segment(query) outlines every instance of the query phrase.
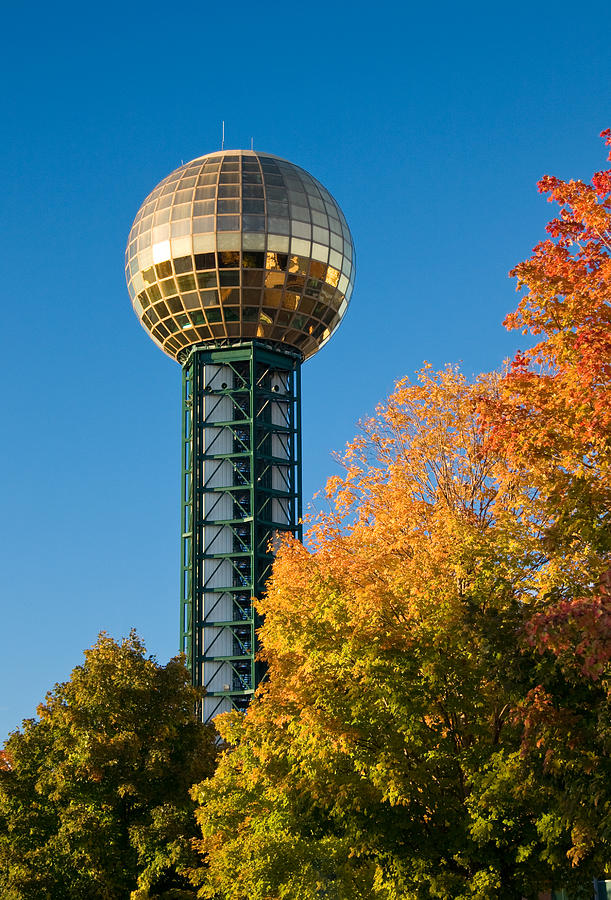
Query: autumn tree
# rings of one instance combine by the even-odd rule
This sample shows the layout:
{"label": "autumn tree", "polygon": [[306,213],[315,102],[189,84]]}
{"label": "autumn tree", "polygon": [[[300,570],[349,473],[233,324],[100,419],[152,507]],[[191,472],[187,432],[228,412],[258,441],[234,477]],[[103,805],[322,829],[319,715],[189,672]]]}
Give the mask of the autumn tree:
{"label": "autumn tree", "polygon": [[[512,270],[522,294],[517,310],[505,320],[508,328],[520,329],[535,342],[528,350],[518,353],[500,383],[497,395],[481,406],[491,442],[504,453],[510,462],[529,469],[534,490],[533,503],[542,524],[541,542],[547,561],[534,610],[525,630],[527,640],[540,654],[538,684],[521,706],[525,727],[523,750],[535,769],[556,788],[552,814],[557,821],[573,821],[573,858],[577,860],[611,835],[611,737],[609,711],[609,666],[611,655],[611,169],[594,174],[590,184],[547,176],[540,181],[539,190],[561,209],[547,226],[548,238],[536,245],[530,258]],[[611,130],[601,133],[611,147]]]}
{"label": "autumn tree", "polygon": [[402,382],[342,457],[344,473],[328,483],[330,511],[319,518],[307,548],[287,538],[278,556],[268,593],[259,606],[266,617],[261,635],[271,675],[245,716],[234,714],[216,720],[228,746],[214,776],[194,789],[202,835],[197,880],[202,898],[294,898],[523,898],[562,884],[574,897],[591,894],[591,879],[609,867],[611,852],[611,715],[608,678],[611,653],[611,593],[609,589],[609,338],[611,171],[597,174],[590,185],[547,178],[541,184],[563,208],[549,226],[550,235],[514,273],[525,292],[508,324],[530,332],[538,343],[519,355],[504,377],[483,377],[469,385],[455,369],[420,372],[418,383]]}
{"label": "autumn tree", "polygon": [[[404,380],[343,456],[344,472],[327,485],[331,511],[316,522],[310,549],[288,539],[280,552],[262,609],[266,618],[261,633],[271,678],[244,718],[235,714],[216,721],[231,749],[223,755],[215,777],[196,788],[205,864],[199,870],[200,896],[212,898],[378,898],[531,896],[554,883],[585,884],[602,863],[592,848],[571,865],[572,824],[549,819],[550,792],[521,756],[524,725],[515,712],[537,683],[538,652],[522,639],[547,559],[540,545],[540,522],[530,514],[531,488],[527,470],[509,467],[479,423],[478,410],[484,398],[495,399],[499,380],[491,375],[469,385],[454,368],[437,374],[424,369],[416,385]],[[578,553],[570,565],[578,568],[582,562]]]}
{"label": "autumn tree", "polygon": [[0,894],[4,900],[119,900],[161,897],[171,900],[195,896],[182,873],[193,860],[189,841],[194,833],[193,806],[188,793],[191,784],[211,773],[215,751],[210,730],[198,723],[194,714],[195,694],[182,661],[178,657],[162,667],[150,656],[134,632],[119,644],[102,633],[94,647],[85,652],[85,662],[74,669],[68,682],[56,685],[38,709],[38,718],[27,720],[7,739],[0,761]]}

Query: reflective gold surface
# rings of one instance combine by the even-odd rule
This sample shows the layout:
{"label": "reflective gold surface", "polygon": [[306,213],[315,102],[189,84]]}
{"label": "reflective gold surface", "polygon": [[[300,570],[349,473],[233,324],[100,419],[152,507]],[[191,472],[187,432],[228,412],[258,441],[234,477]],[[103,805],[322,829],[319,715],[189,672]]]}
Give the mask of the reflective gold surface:
{"label": "reflective gold surface", "polygon": [[254,151],[220,151],[191,161],[167,176],[144,201],[130,232],[126,254],[126,276],[131,300],[143,326],[163,350],[174,358],[188,345],[210,340],[263,338],[298,349],[307,359],[328,340],[346,311],[354,283],[354,248],[346,220],[330,194],[304,170],[284,160]]}

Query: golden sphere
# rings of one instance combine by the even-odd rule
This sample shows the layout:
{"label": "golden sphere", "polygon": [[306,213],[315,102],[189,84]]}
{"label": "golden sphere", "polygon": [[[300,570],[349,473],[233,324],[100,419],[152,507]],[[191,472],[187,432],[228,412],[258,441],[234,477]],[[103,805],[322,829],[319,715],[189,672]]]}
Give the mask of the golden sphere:
{"label": "golden sphere", "polygon": [[208,154],[181,166],[164,179],[144,201],[131,227],[126,254],[126,276],[131,299],[139,319],[153,340],[170,356],[177,359],[191,345],[206,342],[229,344],[258,338],[295,349],[308,359],[331,337],[347,309],[354,282],[354,248],[349,228],[338,204],[318,181],[299,167],[280,158],[255,151],[231,150]]}

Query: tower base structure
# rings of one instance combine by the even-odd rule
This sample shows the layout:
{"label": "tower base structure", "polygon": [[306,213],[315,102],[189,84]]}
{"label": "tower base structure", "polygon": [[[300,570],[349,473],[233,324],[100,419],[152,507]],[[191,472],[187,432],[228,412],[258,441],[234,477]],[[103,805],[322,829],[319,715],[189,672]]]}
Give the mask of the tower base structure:
{"label": "tower base structure", "polygon": [[194,345],[183,362],[181,559],[181,643],[195,685],[206,689],[200,714],[204,723],[231,709],[245,710],[266,669],[257,658],[257,630],[262,623],[252,600],[262,596],[274,558],[273,546],[278,534],[287,531],[301,539],[301,473],[300,354],[287,349],[278,349],[257,340],[226,346]]}

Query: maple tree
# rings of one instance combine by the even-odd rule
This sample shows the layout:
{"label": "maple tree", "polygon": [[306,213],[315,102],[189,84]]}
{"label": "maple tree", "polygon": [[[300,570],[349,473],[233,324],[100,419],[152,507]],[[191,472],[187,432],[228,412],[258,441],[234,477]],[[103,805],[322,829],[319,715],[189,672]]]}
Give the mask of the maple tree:
{"label": "maple tree", "polygon": [[197,722],[194,712],[196,695],[189,683],[189,674],[179,657],[162,666],[146,655],[140,640],[134,632],[119,644],[103,634],[85,654],[85,662],[73,670],[69,681],[55,686],[38,709],[38,718],[28,720],[7,739],[0,761],[0,894],[6,900],[74,900],[84,898],[147,900],[154,897],[178,900],[195,895],[182,871],[193,862],[190,840],[194,833],[193,806],[188,793],[191,784],[212,772],[216,752],[211,730]]}
{"label": "maple tree", "polygon": [[366,898],[529,896],[554,883],[581,884],[600,866],[600,854],[591,846],[573,867],[570,856],[575,822],[549,817],[553,795],[522,753],[524,725],[514,713],[538,683],[539,653],[521,639],[546,561],[540,547],[540,522],[527,511],[531,493],[528,472],[508,465],[477,421],[482,399],[497,397],[498,377],[484,376],[470,386],[453,367],[439,373],[423,370],[417,383],[402,382],[342,458],[346,472],[328,482],[331,510],[313,525],[311,549],[288,538],[279,552],[269,590],[261,606],[266,619],[261,634],[271,677],[245,717],[234,714],[216,721],[231,749],[222,756],[214,777],[195,788],[203,837],[198,846],[207,861],[198,872],[200,896],[229,898],[314,897]]}
{"label": "maple tree", "polygon": [[233,713],[216,721],[228,745],[214,776],[196,787],[202,863],[193,873],[202,897],[245,898],[456,898],[528,897],[562,884],[575,896],[590,894],[592,880],[611,865],[611,714],[608,679],[611,650],[609,483],[611,342],[609,338],[611,171],[597,174],[590,185],[545,177],[539,186],[563,207],[549,227],[550,236],[513,272],[525,294],[507,324],[533,334],[538,343],[519,355],[504,376],[484,376],[469,385],[455,369],[421,371],[417,384],[402,381],[342,457],[344,473],[328,482],[329,511],[314,523],[309,548],[287,538],[279,552],[268,594],[259,605],[266,619],[261,634],[271,676],[244,717]]}
{"label": "maple tree", "polygon": [[[537,608],[525,628],[526,640],[540,652],[539,682],[520,705],[525,727],[523,749],[537,772],[555,786],[555,817],[574,823],[572,858],[576,861],[611,834],[611,815],[599,812],[611,808],[611,788],[609,708],[609,666],[611,654],[611,169],[596,173],[589,184],[546,176],[538,186],[561,211],[547,226],[548,239],[537,244],[531,257],[512,270],[523,293],[517,309],[504,323],[534,337],[534,347],[517,354],[501,382],[497,396],[482,406],[485,421],[491,425],[491,440],[511,461],[528,467],[536,493],[532,500],[542,521],[542,544],[548,557],[546,576],[539,587]],[[601,135],[611,147],[611,129]],[[579,565],[566,565],[579,555]]]}

